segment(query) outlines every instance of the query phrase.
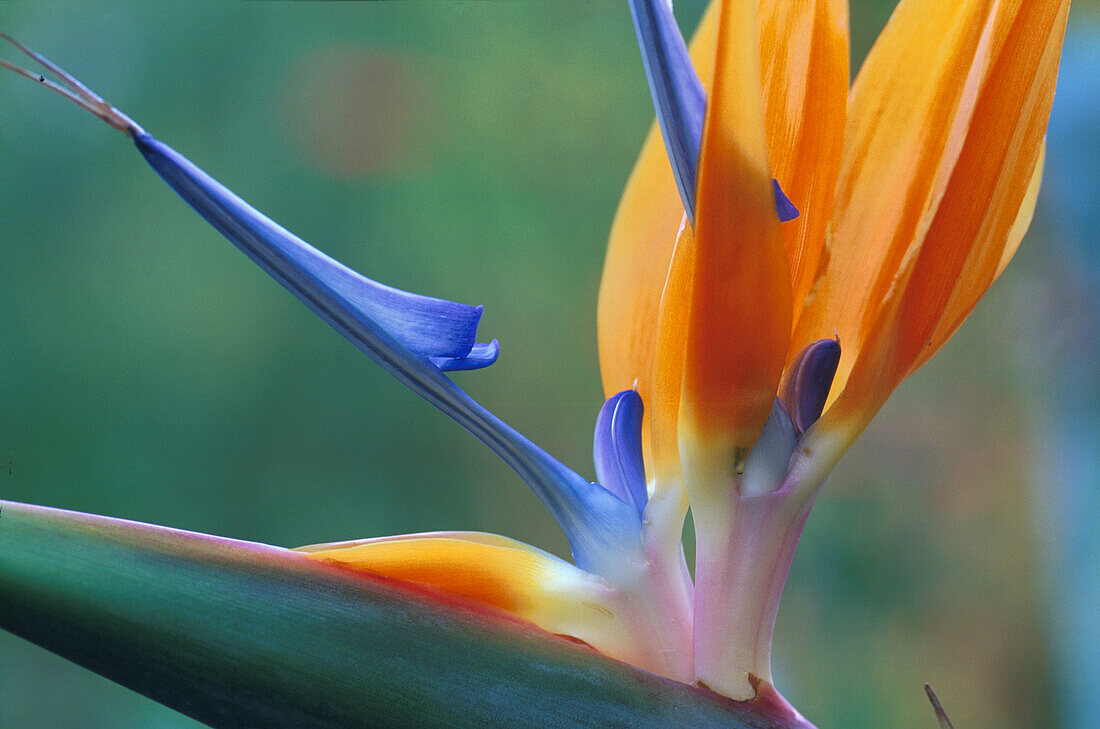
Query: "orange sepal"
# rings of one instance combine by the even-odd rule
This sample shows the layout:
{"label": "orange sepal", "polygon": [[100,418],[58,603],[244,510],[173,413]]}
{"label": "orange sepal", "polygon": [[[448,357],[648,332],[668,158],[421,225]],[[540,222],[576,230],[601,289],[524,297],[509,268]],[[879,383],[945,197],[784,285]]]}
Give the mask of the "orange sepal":
{"label": "orange sepal", "polygon": [[838,335],[846,350],[835,379],[834,392],[841,392],[900,274],[912,257],[942,195],[962,147],[991,54],[994,33],[988,16],[995,0],[960,0],[953,2],[902,0],[865,61],[849,96],[846,137],[836,193],[831,232],[823,255],[824,259],[800,320],[794,341],[801,342]]}
{"label": "orange sepal", "polygon": [[631,632],[625,608],[610,585],[567,562],[521,542],[491,534],[472,532],[432,532],[299,547],[312,558],[336,563],[362,571],[435,589],[454,596],[509,612],[552,633],[574,637],[611,656],[640,665],[647,665]]}
{"label": "orange sepal", "polygon": [[708,469],[715,463],[731,469],[750,450],[771,410],[789,342],[791,317],[790,288],[786,257],[780,234],[768,161],[760,75],[757,20],[754,0],[722,0],[713,87],[709,96],[703,132],[698,173],[695,234],[694,277],[679,420],[681,441],[689,439]]}
{"label": "orange sepal", "polygon": [[844,407],[863,411],[863,419],[869,418],[901,380],[930,358],[955,330],[1002,269],[1020,241],[1031,214],[1041,172],[1042,141],[1050,111],[1069,1],[1039,2],[1008,0],[993,4],[985,18],[986,42],[990,59],[983,72],[966,135],[944,189],[903,260],[866,339],[842,399],[851,401]]}
{"label": "orange sepal", "polygon": [[[819,267],[832,208],[844,137],[849,77],[848,9],[846,0],[763,0],[760,4],[760,49],[768,151],[773,175],[800,212],[800,217],[781,226],[791,276],[793,317],[798,319]],[[797,342],[790,352],[797,352],[805,342]]]}

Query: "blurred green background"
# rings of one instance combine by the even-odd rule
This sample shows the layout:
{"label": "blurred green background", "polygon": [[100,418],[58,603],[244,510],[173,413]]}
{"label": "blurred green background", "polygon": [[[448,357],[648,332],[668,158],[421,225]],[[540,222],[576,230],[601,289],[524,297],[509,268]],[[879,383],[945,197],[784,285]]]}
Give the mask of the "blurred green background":
{"label": "blurred green background", "polygon": [[[349,265],[391,285],[485,306],[482,338],[499,337],[504,353],[492,369],[455,376],[475,397],[563,461],[591,476],[591,429],[602,398],[596,364],[594,311],[604,245],[615,206],[652,114],[625,3],[0,3],[0,27],[64,66],[153,132],[273,218]],[[222,239],[165,187],[121,135],[24,80],[0,75],[0,497],[288,546],[424,530],[473,529],[507,534],[565,556],[567,546],[550,517],[521,482],[474,439],[388,377]],[[950,346],[899,390],[829,481],[805,532],[782,605],[776,635],[777,683],[806,716],[825,729],[934,727],[921,685],[932,682],[959,728],[1086,727],[1100,674],[1098,502],[1100,283],[1094,204],[1099,191],[1097,16],[1080,0],[1071,19],[1075,71],[1065,69],[1056,109],[1073,108],[1064,137],[1052,135],[1046,188],[1029,241]],[[0,729],[181,728],[197,724],[7,634],[0,634]],[[853,56],[857,63],[890,13],[891,0],[852,1]],[[683,26],[693,28],[704,3],[679,0]]]}

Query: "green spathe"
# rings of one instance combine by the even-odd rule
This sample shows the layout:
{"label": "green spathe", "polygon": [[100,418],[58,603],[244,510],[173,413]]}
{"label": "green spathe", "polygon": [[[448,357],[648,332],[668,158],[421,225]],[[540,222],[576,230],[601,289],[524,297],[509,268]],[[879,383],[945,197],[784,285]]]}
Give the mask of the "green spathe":
{"label": "green spathe", "polygon": [[471,609],[405,586],[317,563],[288,550],[119,520],[0,501],[0,627],[216,728],[446,727],[456,729],[583,727],[647,729],[701,728],[780,729],[763,705],[736,702],[632,668],[498,614]]}

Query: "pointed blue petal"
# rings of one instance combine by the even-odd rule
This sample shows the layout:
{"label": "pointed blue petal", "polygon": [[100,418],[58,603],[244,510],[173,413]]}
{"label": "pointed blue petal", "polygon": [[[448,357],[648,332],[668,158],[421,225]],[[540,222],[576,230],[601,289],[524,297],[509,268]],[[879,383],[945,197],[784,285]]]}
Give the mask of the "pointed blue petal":
{"label": "pointed blue petal", "polygon": [[746,460],[741,479],[740,491],[743,496],[757,496],[773,492],[783,484],[787,473],[791,457],[797,442],[795,427],[782,401],[776,398],[769,418]]}
{"label": "pointed blue petal", "polygon": [[[690,222],[694,226],[695,185],[706,103],[705,91],[692,63],[685,41],[674,16],[670,0],[630,0],[630,7],[652,100],[680,195]],[[777,215],[783,223],[797,218],[800,213],[783,192],[777,180],[773,180]]]}
{"label": "pointed blue petal", "polygon": [[810,343],[797,354],[788,368],[778,394],[790,412],[799,436],[811,427],[820,416],[828,397],[841,355],[840,341],[830,339],[822,339]]}
{"label": "pointed blue petal", "polygon": [[668,0],[630,0],[630,7],[651,95],[681,198],[690,221],[694,224],[695,183],[706,102],[704,89],[696,73]]}
{"label": "pointed blue petal", "polygon": [[[175,191],[222,234],[341,333],[358,346],[369,336],[365,330],[385,331],[412,354],[431,358],[442,369],[469,369],[493,364],[495,348],[484,345],[471,357],[482,308],[411,293],[378,283],[337,262],[266,217],[169,147],[147,134],[135,134],[134,142],[148,162]],[[452,360],[463,360],[465,364],[451,365]]]}
{"label": "pointed blue petal", "polygon": [[781,222],[788,222],[799,217],[800,213],[783,191],[778,181],[773,179],[775,203],[778,216]]}
{"label": "pointed blue petal", "polygon": [[641,397],[632,389],[615,394],[605,402],[599,413],[595,429],[594,446],[594,460],[598,482],[617,497],[633,505],[640,517],[644,511],[648,498],[641,441],[642,418],[644,409]]}
{"label": "pointed blue petal", "polygon": [[474,344],[469,353],[463,357],[444,358],[430,357],[430,361],[443,371],[456,371],[478,369],[486,367],[494,363],[499,356],[500,348],[498,340],[494,339],[487,344],[480,343]]}
{"label": "pointed blue petal", "polygon": [[572,471],[481,406],[445,376],[441,370],[468,369],[490,365],[498,355],[499,343],[473,344],[473,337],[482,309],[400,291],[367,279],[305,243],[266,217],[172,149],[145,133],[135,134],[135,144],[159,175],[193,208],[240,249],[382,367],[468,430],[511,466],[552,512],[569,540],[577,566],[601,575],[615,568],[614,555],[622,553],[622,545],[640,543],[639,521],[632,506]]}

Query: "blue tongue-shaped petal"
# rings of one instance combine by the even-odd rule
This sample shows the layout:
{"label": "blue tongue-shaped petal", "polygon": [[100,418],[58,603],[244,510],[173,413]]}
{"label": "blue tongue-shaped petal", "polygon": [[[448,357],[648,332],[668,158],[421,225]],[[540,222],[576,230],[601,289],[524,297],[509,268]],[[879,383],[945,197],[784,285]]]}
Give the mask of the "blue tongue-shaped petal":
{"label": "blue tongue-shaped petal", "polygon": [[373,281],[336,261],[272,221],[165,144],[147,134],[136,134],[133,141],[152,167],[189,204],[214,227],[291,292],[361,349],[377,329],[385,332],[415,355],[426,357],[442,370],[471,369],[492,365],[499,351],[498,344],[476,345],[474,340],[482,308],[407,292]]}
{"label": "blue tongue-shaped petal", "polygon": [[598,415],[594,439],[594,460],[598,482],[625,502],[632,504],[641,517],[648,499],[641,441],[643,405],[640,395],[631,389],[614,395],[605,402]]}
{"label": "blue tongue-shaped petal", "polygon": [[790,413],[799,437],[814,424],[821,415],[828,397],[841,355],[841,348],[838,340],[822,339],[810,343],[796,354],[785,374],[779,390],[779,396]]}
{"label": "blue tongue-shaped petal", "polygon": [[[692,63],[684,40],[674,16],[670,0],[630,0],[630,6],[649,88],[678,189],[689,219],[694,226],[695,184],[707,96]],[[777,215],[783,223],[797,218],[800,212],[785,195],[777,181],[773,181]]]}
{"label": "blue tongue-shaped petal", "polygon": [[442,373],[446,370],[471,369],[491,365],[500,350],[497,342],[473,343],[481,308],[413,294],[379,284],[338,263],[279,226],[166,145],[151,137],[137,124],[52,62],[0,32],[0,39],[9,41],[58,77],[57,82],[0,60],[0,66],[49,88],[129,136],[152,167],[189,204],[215,228],[384,369],[456,421],[495,452],[526,481],[555,516],[568,538],[578,567],[605,576],[621,569],[624,552],[640,547],[640,522],[632,505],[566,467],[480,405]]}

